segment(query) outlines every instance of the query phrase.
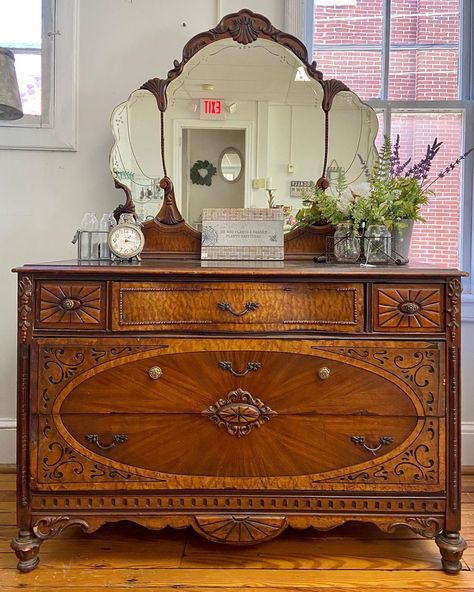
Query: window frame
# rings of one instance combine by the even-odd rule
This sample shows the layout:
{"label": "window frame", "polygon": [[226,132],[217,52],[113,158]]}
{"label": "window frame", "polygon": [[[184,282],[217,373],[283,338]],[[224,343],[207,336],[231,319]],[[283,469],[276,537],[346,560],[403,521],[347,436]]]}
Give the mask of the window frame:
{"label": "window frame", "polygon": [[77,147],[77,36],[77,0],[60,1],[48,0],[43,4],[42,17],[43,38],[47,45],[46,57],[42,62],[42,77],[49,77],[50,84],[46,85],[47,95],[43,98],[42,92],[42,108],[48,112],[41,122],[40,116],[32,116],[13,121],[0,121],[0,149],[53,150],[75,151]]}
{"label": "window frame", "polygon": [[[391,116],[392,112],[461,112],[463,117],[463,132],[462,151],[474,146],[474,76],[472,72],[474,65],[474,10],[470,0],[460,0],[459,85],[459,99],[443,101],[421,101],[378,99],[364,101],[378,111],[383,111],[384,119],[384,133],[390,132]],[[462,269],[470,272],[470,278],[463,278],[463,320],[474,321],[474,279],[474,241],[472,235],[474,224],[473,192],[474,188],[474,159],[470,157],[463,162],[461,181],[461,235],[459,243],[459,265]],[[314,0],[285,0],[286,8],[286,25],[290,32],[304,40],[311,57],[313,52]],[[384,20],[383,24],[382,65],[382,96],[387,98],[390,49],[390,18],[391,0],[383,0]]]}

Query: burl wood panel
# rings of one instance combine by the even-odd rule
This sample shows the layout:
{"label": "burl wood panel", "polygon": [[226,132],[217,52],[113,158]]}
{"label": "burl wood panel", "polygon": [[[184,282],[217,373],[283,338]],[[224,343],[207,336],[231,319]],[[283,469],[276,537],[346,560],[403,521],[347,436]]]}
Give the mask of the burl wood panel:
{"label": "burl wood panel", "polygon": [[364,328],[363,285],[358,283],[269,283],[247,282],[236,283],[182,282],[114,282],[112,290],[112,326],[114,330],[128,331],[145,330],[149,331],[168,330],[192,330],[207,331],[318,330],[353,333],[361,332]]}
{"label": "burl wood panel", "polygon": [[[314,475],[357,465],[384,456],[405,443],[417,426],[418,418],[312,416],[301,415],[285,416],[275,415],[246,435],[238,437],[225,427],[233,420],[219,427],[206,415],[189,414],[140,416],[122,414],[118,416],[65,414],[61,416],[61,421],[74,440],[98,456],[106,465],[108,459],[124,464],[154,472],[191,476],[250,478],[286,476]],[[378,451],[373,452],[360,443],[354,442],[354,437],[364,438],[366,446]],[[242,411],[240,419],[244,423],[247,418]],[[91,441],[90,435],[96,435],[98,442]],[[386,444],[381,444],[382,438],[386,438]],[[101,447],[111,447],[105,451]]]}
{"label": "burl wood panel", "polygon": [[[34,349],[39,373],[31,411],[48,414],[63,412],[128,413],[165,412],[196,412],[237,388],[245,389],[266,400],[284,413],[300,413],[304,412],[365,415],[390,413],[402,415],[444,415],[444,344],[436,342],[387,342],[343,340],[267,339],[189,338],[138,339],[128,338],[77,339],[38,339],[38,345]],[[152,368],[161,368],[161,374],[153,381],[149,373]]]}
{"label": "burl wood panel", "polygon": [[445,316],[444,303],[444,284],[412,284],[408,286],[401,284],[376,284],[373,288],[374,305],[373,310],[373,328],[375,332],[424,333],[438,333],[444,331],[444,320]]}
{"label": "burl wood panel", "polygon": [[37,306],[35,326],[39,328],[51,329],[60,328],[88,329],[95,330],[105,328],[106,318],[106,282],[51,281],[45,281],[37,283]]}

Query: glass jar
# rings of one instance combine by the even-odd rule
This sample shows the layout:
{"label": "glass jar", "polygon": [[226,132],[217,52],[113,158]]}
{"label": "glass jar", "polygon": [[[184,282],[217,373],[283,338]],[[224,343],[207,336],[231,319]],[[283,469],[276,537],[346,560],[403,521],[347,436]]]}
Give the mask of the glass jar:
{"label": "glass jar", "polygon": [[353,233],[353,226],[351,222],[344,222],[337,225],[334,235],[334,254],[338,263],[355,263],[359,259],[361,251],[360,237]]}
{"label": "glass jar", "polygon": [[365,233],[364,246],[366,262],[375,264],[380,263],[387,263],[390,261],[391,253],[391,232],[384,224],[374,224],[373,225],[369,225]]}

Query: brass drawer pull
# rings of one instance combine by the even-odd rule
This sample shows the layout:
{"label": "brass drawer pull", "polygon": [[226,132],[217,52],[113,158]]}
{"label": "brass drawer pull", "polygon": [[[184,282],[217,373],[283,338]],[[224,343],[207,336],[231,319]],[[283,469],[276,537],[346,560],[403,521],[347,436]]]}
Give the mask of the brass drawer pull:
{"label": "brass drawer pull", "polygon": [[326,380],[330,377],[331,373],[331,370],[327,367],[321,367],[318,372],[318,375],[321,380]]}
{"label": "brass drawer pull", "polygon": [[156,366],[149,368],[148,373],[149,377],[153,380],[155,380],[159,379],[162,375],[162,371],[160,367]]}
{"label": "brass drawer pull", "polygon": [[96,444],[97,447],[102,450],[109,450],[113,448],[117,445],[126,442],[128,438],[126,434],[118,434],[114,435],[111,443],[106,445],[101,444],[99,440],[99,436],[96,434],[86,434],[86,440],[91,443]]}
{"label": "brass drawer pull", "polygon": [[384,445],[388,445],[394,442],[392,436],[383,436],[379,438],[379,445],[373,448],[365,444],[365,437],[358,435],[353,435],[351,438],[352,442],[358,445],[362,446],[368,451],[375,455]]}
{"label": "brass drawer pull", "polygon": [[245,370],[241,372],[234,370],[231,362],[225,361],[220,361],[218,364],[221,369],[230,371],[233,375],[237,377],[241,377],[245,376],[250,372],[255,371],[261,368],[261,363],[257,362],[249,362]]}
{"label": "brass drawer pull", "polygon": [[259,304],[256,302],[250,301],[245,303],[243,311],[236,312],[230,304],[226,302],[218,303],[217,305],[219,309],[226,312],[230,312],[232,315],[240,317],[259,308]]}

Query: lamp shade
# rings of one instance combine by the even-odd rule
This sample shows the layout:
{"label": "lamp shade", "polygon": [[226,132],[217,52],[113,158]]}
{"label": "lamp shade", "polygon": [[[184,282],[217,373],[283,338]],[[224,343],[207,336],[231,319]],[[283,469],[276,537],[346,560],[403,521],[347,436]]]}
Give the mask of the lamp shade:
{"label": "lamp shade", "polygon": [[14,120],[23,117],[22,106],[19,91],[14,62],[15,60],[13,52],[5,48],[0,48],[0,120]]}

